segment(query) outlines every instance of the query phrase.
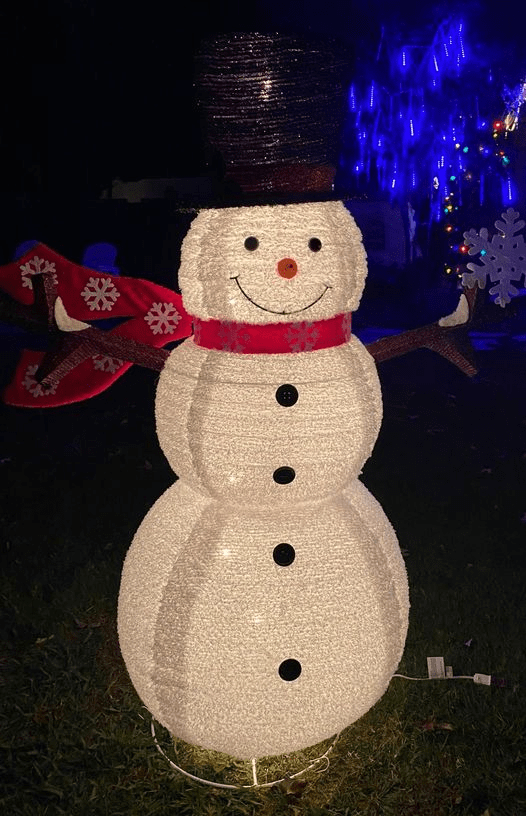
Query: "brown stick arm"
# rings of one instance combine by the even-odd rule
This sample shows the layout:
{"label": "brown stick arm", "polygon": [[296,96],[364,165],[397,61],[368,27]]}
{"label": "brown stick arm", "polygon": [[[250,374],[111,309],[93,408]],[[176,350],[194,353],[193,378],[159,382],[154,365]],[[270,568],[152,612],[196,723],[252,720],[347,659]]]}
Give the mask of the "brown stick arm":
{"label": "brown stick arm", "polygon": [[409,330],[399,334],[386,337],[367,345],[367,349],[378,363],[401,356],[411,351],[423,348],[429,349],[443,356],[469,376],[474,376],[477,372],[473,351],[467,337],[467,327],[472,320],[476,300],[477,290],[464,288],[463,294],[466,298],[469,315],[467,321],[458,326],[446,327],[435,323]]}
{"label": "brown stick arm", "polygon": [[116,335],[91,327],[82,331],[67,333],[61,332],[55,345],[49,350],[34,376],[36,380],[45,386],[53,386],[58,384],[62,378],[86,358],[96,355],[104,355],[143,366],[154,370],[161,371],[170,353],[167,349],[148,346],[129,338]]}

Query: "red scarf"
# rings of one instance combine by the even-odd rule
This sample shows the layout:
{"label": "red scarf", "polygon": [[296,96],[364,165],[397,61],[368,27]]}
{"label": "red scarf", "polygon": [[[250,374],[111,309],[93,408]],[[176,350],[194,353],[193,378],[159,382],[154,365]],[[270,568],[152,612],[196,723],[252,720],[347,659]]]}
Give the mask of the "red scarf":
{"label": "red scarf", "polygon": [[194,343],[205,348],[243,354],[284,354],[318,350],[347,343],[351,333],[351,313],[346,313],[324,320],[259,325],[215,320],[202,320],[193,316]]}
{"label": "red scarf", "polygon": [[[47,275],[47,290],[53,293],[46,306],[52,309],[54,297],[60,296],[69,316],[88,323],[107,318],[128,318],[105,332],[93,329],[62,334],[59,338],[78,348],[68,351],[68,359],[49,388],[39,384],[35,375],[46,356],[44,352],[23,350],[13,378],[4,393],[5,402],[22,407],[53,407],[83,400],[104,391],[135,362],[160,370],[169,352],[163,346],[192,336],[196,344],[205,348],[241,354],[273,354],[306,352],[344,344],[349,340],[351,329],[351,313],[345,313],[326,320],[257,325],[196,318],[186,312],[179,294],[150,281],[100,273],[69,261],[43,244],[38,244],[17,260],[0,268],[0,287],[15,300],[29,308],[34,305],[35,295],[32,283],[35,275]],[[43,330],[48,315],[42,310]]]}

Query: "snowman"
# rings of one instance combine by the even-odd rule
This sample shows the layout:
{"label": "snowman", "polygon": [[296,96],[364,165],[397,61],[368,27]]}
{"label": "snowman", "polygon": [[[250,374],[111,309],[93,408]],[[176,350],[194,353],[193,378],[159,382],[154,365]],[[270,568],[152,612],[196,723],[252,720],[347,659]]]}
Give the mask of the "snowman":
{"label": "snowman", "polygon": [[373,358],[351,331],[351,314],[358,306],[366,275],[366,260],[359,229],[341,201],[316,202],[207,209],[198,214],[183,242],[179,278],[184,305],[193,317],[194,335],[170,353],[159,378],[156,399],[156,426],[161,447],[179,479],[153,506],[137,532],[124,564],[118,610],[118,629],[122,653],[133,684],[151,714],[177,738],[244,759],[291,752],[322,741],[361,717],[384,694],[404,648],[408,617],[408,588],[405,568],[393,530],[382,509],[358,478],[378,435],[382,412],[380,388]]}
{"label": "snowman", "polygon": [[[60,258],[41,246],[33,261],[11,264],[3,276],[23,304],[33,302],[19,276],[33,262],[50,268],[44,283],[48,297],[68,308],[54,317],[61,331],[70,332],[61,361],[51,355],[48,368],[54,378],[34,380],[39,363],[25,356],[10,401],[20,405],[38,397],[39,405],[58,405],[99,393],[135,361],[157,311],[159,330],[147,341],[160,346],[176,336],[160,332],[168,314],[187,339],[164,356],[156,393],[156,423],[160,445],[178,479],[153,505],[136,534],[124,564],[118,604],[118,631],[122,654],[133,685],[152,716],[176,738],[243,759],[290,753],[329,738],[364,715],[383,695],[402,655],[408,624],[408,590],[406,572],[394,532],[382,509],[358,478],[378,436],[382,414],[381,395],[374,360],[352,332],[352,312],[358,307],[368,269],[360,231],[345,205],[331,192],[334,172],[327,160],[337,130],[333,115],[342,90],[338,61],[316,46],[285,37],[251,34],[220,38],[202,58],[202,99],[217,148],[245,200],[200,209],[183,241],[179,277],[184,310],[177,314],[176,295],[147,282],[121,278],[115,283]],[[111,314],[135,318],[102,333],[84,322],[92,316],[90,297],[100,287],[113,296],[104,302]],[[111,371],[92,370],[96,352],[111,353]]]}
{"label": "snowman", "polygon": [[178,279],[184,307],[192,317],[193,334],[170,354],[160,374],[156,397],[156,423],[160,445],[179,480],[154,504],[137,533],[124,564],[118,611],[119,640],[130,678],[149,711],[174,737],[242,759],[289,753],[327,739],[363,715],[384,693],[403,652],[408,620],[407,576],[396,538],[383,510],[357,478],[375,443],[382,418],[381,393],[373,359],[351,331],[351,315],[359,303],[366,277],[366,258],[359,229],[343,203],[333,195],[334,165],[345,86],[341,51],[303,38],[248,33],[220,36],[203,44],[197,59],[196,93],[209,143],[221,154],[228,180],[242,192],[241,206],[228,200],[199,211],[183,241]]}

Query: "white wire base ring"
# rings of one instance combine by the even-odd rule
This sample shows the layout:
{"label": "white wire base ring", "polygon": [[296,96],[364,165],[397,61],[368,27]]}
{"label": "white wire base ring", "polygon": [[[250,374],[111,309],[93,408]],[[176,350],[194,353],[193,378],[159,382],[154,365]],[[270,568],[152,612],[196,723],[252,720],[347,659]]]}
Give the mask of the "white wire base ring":
{"label": "white wire base ring", "polygon": [[256,769],[256,758],[251,760],[252,765],[253,783],[249,785],[236,785],[221,783],[209,780],[193,775],[176,764],[169,758],[158,742],[155,730],[155,721],[152,716],[151,725],[151,731],[155,746],[160,753],[173,769],[190,779],[203,784],[219,788],[235,790],[271,787],[298,777],[310,770],[315,769],[319,764],[325,760],[327,764],[320,772],[326,771],[330,765],[328,756],[333,749],[339,737],[341,732],[336,735],[332,743],[324,754],[312,761],[309,765],[298,772],[270,782],[258,783]]}

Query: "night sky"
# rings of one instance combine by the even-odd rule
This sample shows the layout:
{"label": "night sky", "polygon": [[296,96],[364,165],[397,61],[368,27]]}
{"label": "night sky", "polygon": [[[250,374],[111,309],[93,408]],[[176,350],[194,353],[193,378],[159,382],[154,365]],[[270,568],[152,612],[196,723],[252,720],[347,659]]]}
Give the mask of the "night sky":
{"label": "night sky", "polygon": [[255,0],[240,10],[234,2],[218,3],[194,0],[185,6],[185,19],[166,3],[149,2],[130,13],[131,4],[106,0],[22,0],[0,11],[1,44],[5,67],[3,71],[4,116],[0,124],[0,191],[4,196],[18,193],[59,196],[97,197],[115,176],[127,180],[155,176],[192,176],[203,172],[204,162],[192,101],[192,56],[200,39],[215,32],[252,30],[319,33],[344,40],[359,72],[364,57],[377,47],[382,25],[402,38],[429,43],[439,22],[456,12],[466,17],[467,37],[484,53],[494,52],[496,60],[514,65],[521,43],[509,16],[497,16],[497,2],[471,2],[455,8],[449,2],[428,7],[414,1],[395,5],[387,0],[300,2],[293,0]]}

